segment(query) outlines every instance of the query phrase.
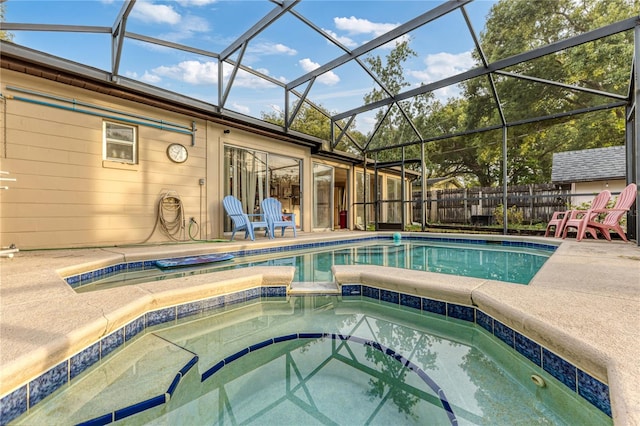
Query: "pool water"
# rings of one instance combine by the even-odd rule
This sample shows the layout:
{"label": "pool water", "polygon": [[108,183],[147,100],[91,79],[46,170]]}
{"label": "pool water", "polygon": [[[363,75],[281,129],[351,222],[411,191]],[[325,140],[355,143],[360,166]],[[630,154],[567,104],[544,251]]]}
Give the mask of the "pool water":
{"label": "pool water", "polygon": [[[197,363],[186,374],[167,403],[123,419],[120,424],[155,425],[201,425],[220,424],[301,425],[324,424],[349,425],[373,424],[486,425],[542,424],[557,425],[611,425],[610,418],[480,327],[458,320],[352,297],[307,296],[256,300],[220,309],[204,316],[183,318],[176,325],[159,327],[137,338],[114,356],[67,388],[39,404],[31,414],[19,419],[18,424],[67,424],[83,422],[166,391],[176,371],[196,355]],[[533,373],[545,379],[546,386],[538,387],[530,380]]]}
{"label": "pool water", "polygon": [[331,269],[332,265],[376,265],[488,279],[520,284],[528,284],[553,251],[531,248],[485,244],[442,243],[421,241],[405,241],[395,244],[389,240],[380,241],[294,251],[246,256],[237,256],[232,260],[190,268],[168,269],[152,268],[108,275],[75,288],[77,292],[93,291],[119,286],[205,273],[228,269],[256,266],[296,266],[295,282],[329,282],[334,281]]}

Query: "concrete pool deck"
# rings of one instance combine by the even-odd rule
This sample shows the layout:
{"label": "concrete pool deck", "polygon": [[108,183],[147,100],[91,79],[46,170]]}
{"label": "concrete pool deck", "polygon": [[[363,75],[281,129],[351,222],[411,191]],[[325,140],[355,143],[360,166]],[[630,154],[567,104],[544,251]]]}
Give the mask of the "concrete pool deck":
{"label": "concrete pool deck", "polygon": [[[344,283],[359,282],[392,289],[401,289],[446,301],[474,306],[553,351],[595,377],[609,384],[614,423],[618,425],[640,425],[640,335],[640,249],[633,243],[598,241],[584,241],[475,235],[429,234],[417,235],[491,239],[505,238],[543,243],[560,243],[559,247],[527,287],[488,280],[403,270],[400,275],[391,268],[368,266],[334,266],[337,281]],[[146,260],[167,257],[260,248],[288,244],[301,244],[318,241],[369,237],[376,234],[359,232],[300,233],[297,238],[258,239],[254,242],[246,241],[34,251],[19,252],[13,259],[2,258],[0,264],[0,397],[8,393],[146,311],[258,285],[290,284],[294,268],[287,266],[246,268],[241,271],[225,271],[108,289],[96,292],[76,293],[61,277],[125,261]]]}

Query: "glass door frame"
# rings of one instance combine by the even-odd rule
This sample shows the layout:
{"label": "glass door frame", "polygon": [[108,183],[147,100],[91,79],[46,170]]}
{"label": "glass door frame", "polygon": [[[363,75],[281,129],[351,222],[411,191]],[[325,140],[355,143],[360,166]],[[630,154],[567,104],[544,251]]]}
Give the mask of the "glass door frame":
{"label": "glass door frame", "polygon": [[[333,230],[334,224],[334,199],[335,169],[334,167],[323,163],[313,162],[312,169],[313,178],[312,181],[313,188],[312,195],[312,229],[315,231],[320,231]],[[327,204],[326,209],[327,216],[325,219],[326,224],[319,224],[318,221],[321,216],[319,213],[318,197],[320,192],[317,183],[317,177],[320,173],[317,173],[317,168],[322,168],[321,172],[327,173],[330,170],[331,175],[327,194],[322,194],[323,198],[327,197]]]}

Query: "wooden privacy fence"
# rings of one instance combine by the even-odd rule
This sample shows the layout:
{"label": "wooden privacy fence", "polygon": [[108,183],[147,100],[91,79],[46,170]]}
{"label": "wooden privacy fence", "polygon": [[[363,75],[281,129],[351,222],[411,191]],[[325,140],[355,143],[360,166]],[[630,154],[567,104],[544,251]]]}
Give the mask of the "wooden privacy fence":
{"label": "wooden privacy fence", "polygon": [[[474,188],[450,189],[428,191],[425,204],[427,222],[448,224],[446,223],[489,225],[496,223],[496,209],[503,204],[503,187],[478,187]],[[534,185],[507,186],[507,208],[514,206],[522,213],[524,223],[532,224],[541,222],[546,223],[555,211],[565,209],[571,205],[571,195],[568,189],[558,189],[554,184],[538,184]],[[413,193],[413,220],[418,223],[421,217],[421,192]]]}

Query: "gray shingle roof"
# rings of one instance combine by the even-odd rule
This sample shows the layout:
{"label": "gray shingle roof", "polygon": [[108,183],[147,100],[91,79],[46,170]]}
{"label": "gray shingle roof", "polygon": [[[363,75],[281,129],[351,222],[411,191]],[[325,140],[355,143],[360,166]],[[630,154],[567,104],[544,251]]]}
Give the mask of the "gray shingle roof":
{"label": "gray shingle roof", "polygon": [[625,145],[620,146],[554,153],[552,161],[552,183],[561,183],[594,181],[614,179],[622,179],[626,177],[625,160]]}

